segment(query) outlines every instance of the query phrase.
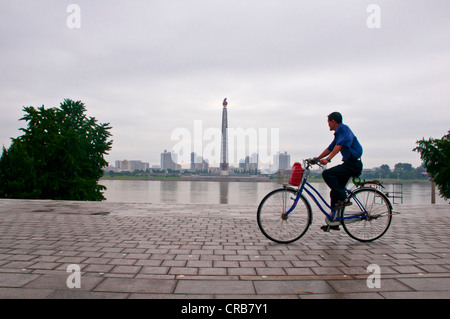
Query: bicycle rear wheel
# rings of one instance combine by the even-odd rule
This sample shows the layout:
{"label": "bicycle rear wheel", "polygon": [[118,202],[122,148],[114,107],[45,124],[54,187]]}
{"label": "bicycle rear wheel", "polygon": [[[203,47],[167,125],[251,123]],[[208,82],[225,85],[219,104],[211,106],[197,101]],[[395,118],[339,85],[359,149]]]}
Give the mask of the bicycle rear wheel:
{"label": "bicycle rear wheel", "polygon": [[297,194],[294,189],[286,188],[275,190],[268,194],[261,202],[258,208],[257,215],[258,226],[264,235],[269,239],[275,242],[285,244],[294,242],[303,236],[308,229],[311,222],[312,215],[311,208],[307,200],[301,195],[296,207],[287,217],[285,213],[291,208],[295,201]]}
{"label": "bicycle rear wheel", "polygon": [[376,240],[385,234],[391,224],[392,216],[392,207],[390,202],[384,193],[374,188],[368,187],[356,189],[350,196],[350,199],[353,205],[345,207],[342,216],[345,219],[342,219],[341,223],[344,229],[349,236],[361,242],[368,242]]}

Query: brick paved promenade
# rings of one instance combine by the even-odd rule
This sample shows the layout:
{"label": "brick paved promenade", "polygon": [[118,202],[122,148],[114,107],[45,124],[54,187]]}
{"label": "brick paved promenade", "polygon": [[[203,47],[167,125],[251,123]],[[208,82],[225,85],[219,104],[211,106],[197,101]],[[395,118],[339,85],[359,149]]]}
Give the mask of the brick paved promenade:
{"label": "brick paved promenade", "polygon": [[[255,217],[256,207],[242,207],[226,205],[138,204],[8,200],[0,200],[0,298],[243,298],[446,298],[450,298],[450,205],[395,206],[400,215],[395,215],[390,230],[381,240],[367,244],[357,242],[348,237],[344,231],[324,233],[320,230],[323,220],[322,214],[315,209],[314,221],[306,235],[298,242],[288,245],[278,245],[267,240],[259,231]],[[367,266],[377,263],[381,268],[381,288],[367,288]],[[81,288],[69,289],[66,284],[69,274],[66,269],[71,263],[81,266]]]}

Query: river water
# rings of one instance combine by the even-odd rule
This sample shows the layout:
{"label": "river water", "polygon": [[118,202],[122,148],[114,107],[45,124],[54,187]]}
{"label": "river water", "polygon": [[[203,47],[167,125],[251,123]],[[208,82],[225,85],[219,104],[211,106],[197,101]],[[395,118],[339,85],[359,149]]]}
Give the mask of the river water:
{"label": "river water", "polygon": [[[106,186],[107,190],[104,195],[107,201],[116,202],[141,203],[173,203],[196,204],[230,204],[253,205],[257,206],[261,200],[266,194],[275,189],[281,187],[279,184],[270,182],[242,182],[210,181],[172,181],[168,180],[160,181],[128,180],[101,180],[100,184]],[[401,184],[403,197],[403,204],[431,204],[431,184],[427,182],[413,183],[415,182],[406,182]],[[329,199],[329,191],[327,185],[322,182],[310,182],[322,195],[325,199]],[[400,186],[395,184],[395,190],[393,184],[385,184],[386,189],[384,189],[392,195],[396,191],[395,196],[400,196]],[[436,203],[446,203],[446,201],[439,196],[439,192],[436,188]],[[391,202],[398,204],[402,203],[402,198],[391,198]]]}

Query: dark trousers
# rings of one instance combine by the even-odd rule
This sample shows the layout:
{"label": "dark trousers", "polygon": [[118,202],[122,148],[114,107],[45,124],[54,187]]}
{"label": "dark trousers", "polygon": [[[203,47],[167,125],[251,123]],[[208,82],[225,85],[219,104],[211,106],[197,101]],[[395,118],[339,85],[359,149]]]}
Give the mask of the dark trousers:
{"label": "dark trousers", "polygon": [[358,176],[361,174],[363,166],[361,160],[355,159],[350,159],[343,162],[343,164],[324,170],[322,174],[324,180],[331,190],[330,195],[332,208],[339,201],[344,200],[347,196],[345,190],[346,185],[351,177]]}

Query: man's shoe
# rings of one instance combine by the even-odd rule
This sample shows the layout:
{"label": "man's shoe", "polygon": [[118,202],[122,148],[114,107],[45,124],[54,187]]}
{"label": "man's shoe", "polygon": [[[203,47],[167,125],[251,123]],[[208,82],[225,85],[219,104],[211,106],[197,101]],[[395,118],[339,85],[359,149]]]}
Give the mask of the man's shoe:
{"label": "man's shoe", "polygon": [[334,208],[337,209],[341,209],[347,206],[353,205],[351,204],[353,203],[347,200],[341,200],[343,201],[339,201],[335,204]]}
{"label": "man's shoe", "polygon": [[321,226],[321,229],[325,232],[329,232],[331,230],[335,230],[339,231],[340,230],[339,225],[334,226],[324,225],[325,226]]}

